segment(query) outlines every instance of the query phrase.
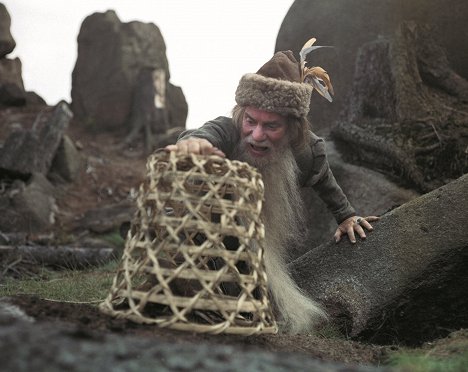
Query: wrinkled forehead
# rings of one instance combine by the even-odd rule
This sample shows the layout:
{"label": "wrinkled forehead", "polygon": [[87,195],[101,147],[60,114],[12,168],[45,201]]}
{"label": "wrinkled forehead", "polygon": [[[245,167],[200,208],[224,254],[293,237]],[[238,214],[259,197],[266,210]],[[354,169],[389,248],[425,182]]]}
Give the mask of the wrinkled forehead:
{"label": "wrinkled forehead", "polygon": [[252,106],[245,107],[244,117],[248,117],[255,120],[255,121],[267,123],[282,123],[286,124],[288,120],[286,116],[277,113],[271,112],[257,108]]}

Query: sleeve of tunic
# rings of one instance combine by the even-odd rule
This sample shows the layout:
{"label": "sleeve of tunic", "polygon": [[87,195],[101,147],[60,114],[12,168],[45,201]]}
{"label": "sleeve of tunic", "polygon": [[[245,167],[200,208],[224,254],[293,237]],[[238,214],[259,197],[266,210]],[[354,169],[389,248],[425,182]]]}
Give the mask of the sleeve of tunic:
{"label": "sleeve of tunic", "polygon": [[203,138],[209,141],[214,146],[221,150],[229,157],[239,139],[239,134],[234,125],[231,118],[221,116],[204,124],[201,128],[186,130],[179,135],[178,141],[192,137]]}
{"label": "sleeve of tunic", "polygon": [[327,158],[324,139],[314,136],[311,142],[312,162],[311,166],[309,170],[305,185],[313,188],[314,190],[325,203],[333,215],[338,224],[350,217],[356,215],[355,211],[349,202],[346,196],[337,182],[330,168]]}

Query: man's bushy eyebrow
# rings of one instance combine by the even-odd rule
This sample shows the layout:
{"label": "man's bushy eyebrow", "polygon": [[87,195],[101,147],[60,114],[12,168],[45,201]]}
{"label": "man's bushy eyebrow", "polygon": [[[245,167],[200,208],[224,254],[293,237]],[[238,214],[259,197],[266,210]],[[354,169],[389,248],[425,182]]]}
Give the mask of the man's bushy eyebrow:
{"label": "man's bushy eyebrow", "polygon": [[[267,121],[263,123],[266,124],[276,124],[280,125],[282,124],[281,121],[277,120],[272,120],[274,121]],[[246,112],[243,114],[250,119],[256,122],[258,121]]]}

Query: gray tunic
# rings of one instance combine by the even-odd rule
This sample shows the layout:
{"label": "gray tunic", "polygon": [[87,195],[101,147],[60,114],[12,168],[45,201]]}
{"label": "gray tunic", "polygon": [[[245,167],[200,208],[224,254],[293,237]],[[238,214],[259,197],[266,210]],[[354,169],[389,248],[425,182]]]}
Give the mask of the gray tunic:
{"label": "gray tunic", "polygon": [[[338,223],[340,223],[347,218],[356,215],[355,211],[340,187],[337,183],[330,169],[326,154],[324,140],[311,132],[311,139],[309,145],[303,150],[299,152],[294,152],[295,159],[298,165],[300,171],[299,178],[299,183],[301,187],[311,187],[326,204]],[[179,140],[191,137],[196,137],[205,139],[225,153],[229,159],[236,145],[240,139],[240,134],[230,118],[226,117],[219,117],[204,124],[201,128],[185,131],[179,136]]]}

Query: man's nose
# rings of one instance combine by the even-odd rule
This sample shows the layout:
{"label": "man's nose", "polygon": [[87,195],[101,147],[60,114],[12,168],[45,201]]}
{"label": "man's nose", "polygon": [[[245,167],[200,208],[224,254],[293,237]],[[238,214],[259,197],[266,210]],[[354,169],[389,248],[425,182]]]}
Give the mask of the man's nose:
{"label": "man's nose", "polygon": [[252,132],[252,137],[255,141],[260,142],[266,139],[266,135],[262,126],[260,125],[256,125]]}

